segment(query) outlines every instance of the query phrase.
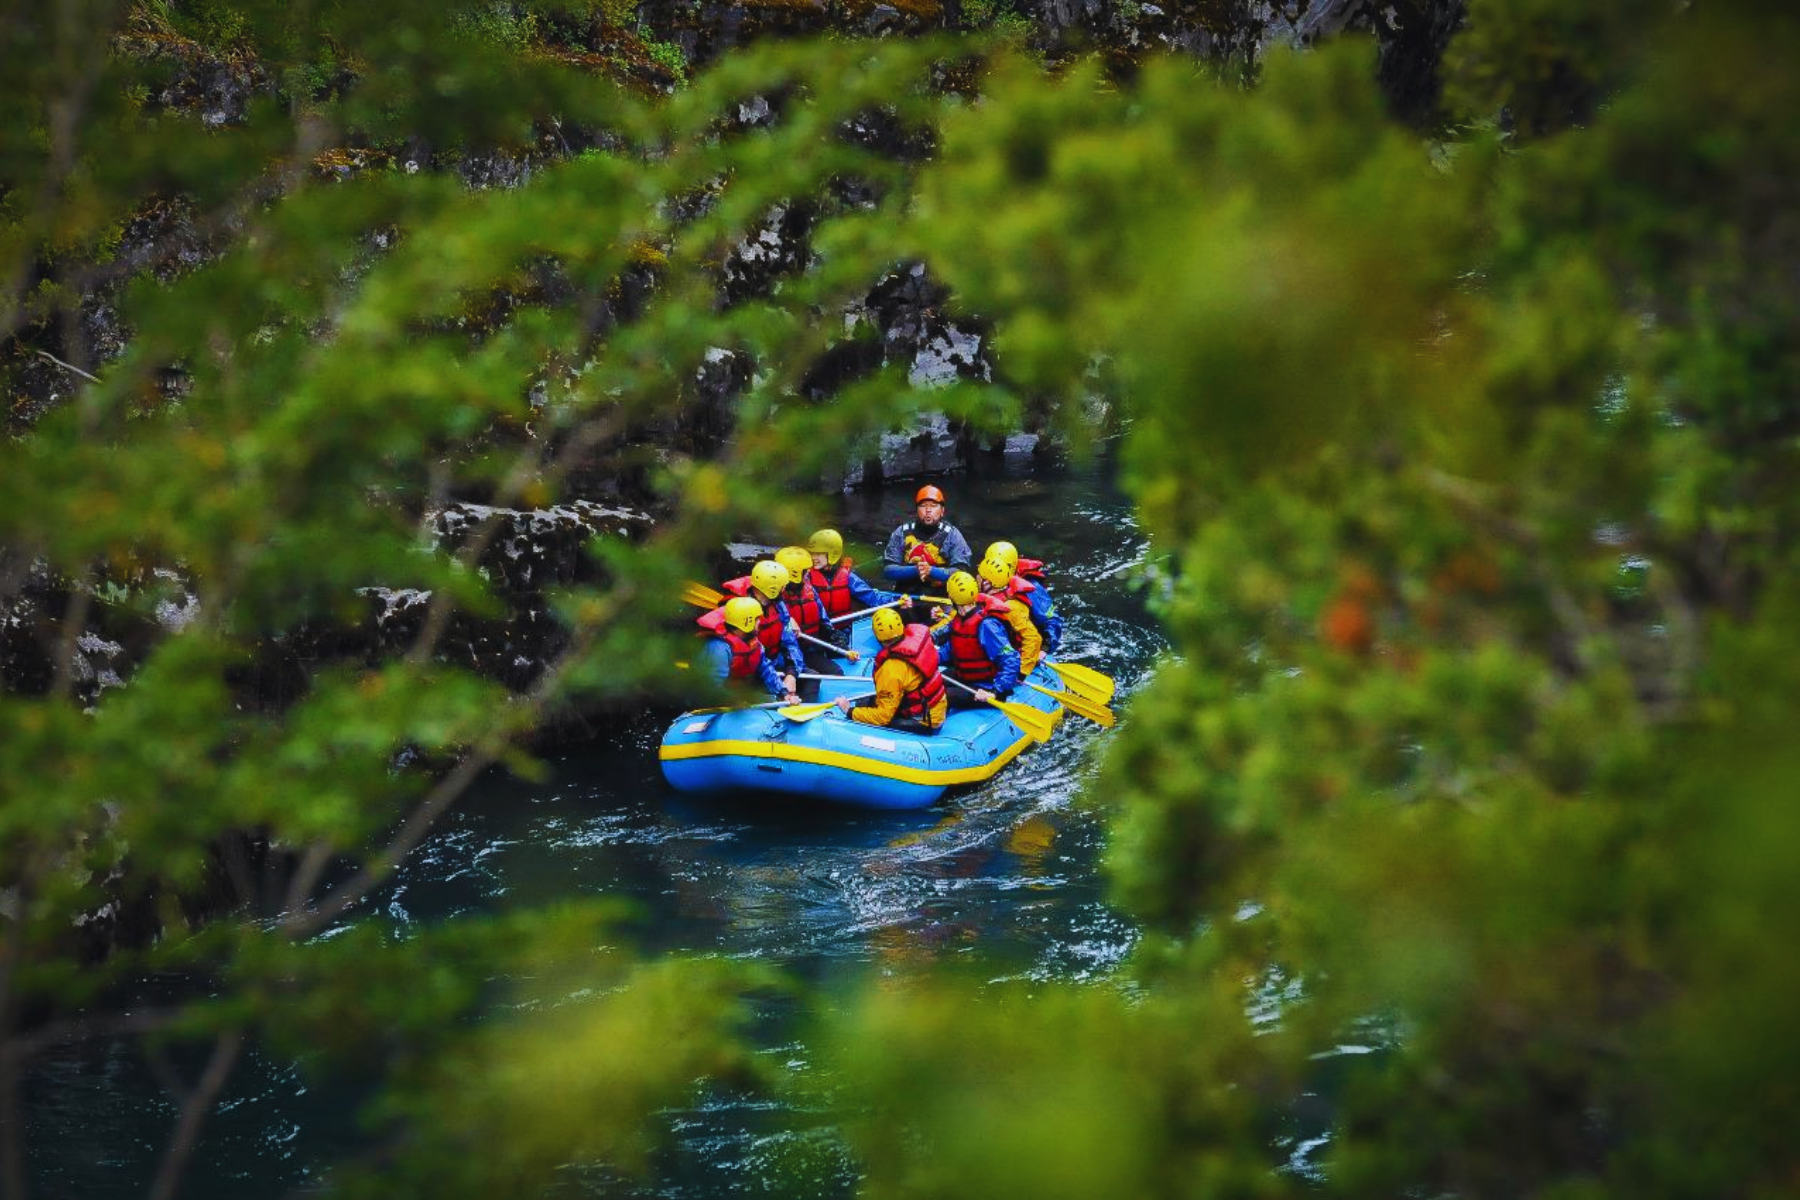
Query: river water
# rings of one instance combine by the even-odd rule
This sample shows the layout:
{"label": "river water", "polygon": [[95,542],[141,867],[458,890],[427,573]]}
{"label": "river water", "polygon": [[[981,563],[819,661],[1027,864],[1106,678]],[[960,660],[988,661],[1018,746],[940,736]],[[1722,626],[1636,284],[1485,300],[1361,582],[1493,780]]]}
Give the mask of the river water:
{"label": "river water", "polygon": [[[547,779],[531,784],[499,773],[481,783],[355,920],[387,922],[398,934],[447,917],[594,896],[626,897],[638,906],[648,948],[751,958],[811,980],[860,969],[903,974],[948,961],[989,980],[1094,980],[1113,972],[1135,941],[1132,926],[1108,906],[1098,870],[1100,818],[1076,801],[1104,732],[1070,715],[1055,738],[990,780],[920,812],[882,813],[801,801],[696,798],[669,790],[655,761],[663,720],[645,717],[550,759]],[[1163,644],[1129,582],[1146,544],[1104,465],[948,479],[949,515],[977,552],[1002,537],[1050,563],[1053,592],[1068,625],[1061,656],[1116,676],[1121,706]],[[822,1117],[719,1089],[666,1116],[673,1137],[648,1180],[572,1170],[559,1196],[845,1196],[855,1188],[855,1165]],[[145,1193],[176,1109],[133,1043],[76,1049],[35,1071],[27,1093],[32,1173],[41,1195],[101,1198]],[[335,1161],[362,1147],[347,1097],[311,1092],[295,1066],[253,1051],[239,1068],[198,1150],[186,1195],[228,1197],[302,1191]],[[909,514],[913,483],[844,496],[838,524],[858,559],[872,560],[891,528]],[[774,1032],[760,1050],[781,1064],[806,1069],[808,1049]]]}

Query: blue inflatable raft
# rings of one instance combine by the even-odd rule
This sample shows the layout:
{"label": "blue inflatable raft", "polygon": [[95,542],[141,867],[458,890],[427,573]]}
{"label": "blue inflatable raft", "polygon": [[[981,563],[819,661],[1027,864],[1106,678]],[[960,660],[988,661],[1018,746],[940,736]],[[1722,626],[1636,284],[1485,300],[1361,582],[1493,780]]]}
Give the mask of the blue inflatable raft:
{"label": "blue inflatable raft", "polygon": [[[692,793],[744,789],[811,797],[878,809],[912,809],[930,806],[950,787],[984,782],[1031,745],[1031,738],[991,705],[952,710],[941,731],[931,734],[903,732],[854,722],[835,710],[805,721],[787,721],[772,706],[689,712],[676,719],[664,734],[659,753],[663,775],[674,788]],[[857,623],[852,644],[867,654],[857,663],[839,660],[847,676],[820,681],[820,701],[869,693],[874,641],[865,621]],[[1051,696],[1020,686],[1009,698],[1060,720],[1062,709]],[[1040,665],[1031,680],[1055,691],[1062,687],[1054,673]]]}

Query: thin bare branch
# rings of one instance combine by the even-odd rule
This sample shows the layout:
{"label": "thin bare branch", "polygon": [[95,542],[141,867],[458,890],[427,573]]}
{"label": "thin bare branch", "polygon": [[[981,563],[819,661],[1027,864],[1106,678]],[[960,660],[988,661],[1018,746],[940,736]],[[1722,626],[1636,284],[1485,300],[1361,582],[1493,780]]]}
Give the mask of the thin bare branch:
{"label": "thin bare branch", "polygon": [[144,1009],[101,1017],[84,1017],[54,1022],[34,1029],[29,1033],[12,1038],[0,1048],[0,1052],[11,1052],[22,1064],[53,1046],[85,1041],[160,1031],[169,1028],[188,1015],[187,1009],[172,1008],[168,1009]]}
{"label": "thin bare branch", "polygon": [[283,913],[292,913],[301,908],[306,902],[331,856],[332,848],[329,842],[321,839],[313,842],[308,848],[291,879],[282,907]]}
{"label": "thin bare branch", "polygon": [[56,700],[66,700],[72,693],[75,680],[75,662],[79,641],[92,606],[92,570],[73,586],[69,604],[63,616],[55,665],[56,672],[49,695]]}
{"label": "thin bare branch", "polygon": [[41,357],[83,378],[96,383],[102,382],[98,377],[61,359],[45,350],[40,349],[35,352]]}
{"label": "thin bare branch", "polygon": [[[350,880],[332,891],[316,908],[305,912],[291,911],[280,926],[291,939],[300,940],[318,931],[361,899],[388,876],[401,860],[423,839],[435,822],[487,768],[497,762],[511,740],[506,729],[495,729],[469,750],[462,760],[436,783],[379,855]],[[603,615],[575,635],[568,646],[514,710],[515,719],[537,720],[560,692],[562,682],[570,667],[584,656],[592,642],[592,628],[605,624]],[[631,595],[627,590],[611,597],[614,606],[626,602]]]}
{"label": "thin bare branch", "polygon": [[[499,509],[517,501],[533,481],[553,486],[564,478],[590,449],[619,432],[619,424],[609,419],[586,423],[560,450],[551,463],[539,469],[535,448],[528,446],[521,451],[496,493],[495,511],[489,513],[458,552],[458,560],[468,569],[473,570],[497,534],[501,519]],[[416,665],[429,660],[455,611],[454,602],[441,590],[433,595],[420,631],[406,659]]]}
{"label": "thin bare branch", "polygon": [[219,1036],[207,1066],[183,1105],[174,1135],[149,1193],[149,1200],[172,1200],[204,1126],[205,1122],[241,1053],[245,1038],[242,1030],[231,1030]]}

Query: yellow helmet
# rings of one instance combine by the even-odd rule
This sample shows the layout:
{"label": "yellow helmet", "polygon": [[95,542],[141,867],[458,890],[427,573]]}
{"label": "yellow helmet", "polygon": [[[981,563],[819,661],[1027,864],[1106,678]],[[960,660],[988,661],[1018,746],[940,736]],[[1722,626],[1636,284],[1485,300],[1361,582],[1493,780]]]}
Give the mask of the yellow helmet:
{"label": "yellow helmet", "polygon": [[762,607],[753,597],[732,597],[724,605],[724,620],[726,625],[743,633],[747,634],[755,630],[762,618]]}
{"label": "yellow helmet", "polygon": [[996,556],[991,549],[978,566],[978,572],[981,578],[995,588],[1004,588],[1015,574],[1015,565],[1007,561],[1004,556]]}
{"label": "yellow helmet", "polygon": [[828,565],[836,564],[842,555],[844,545],[842,537],[837,530],[826,528],[814,532],[809,539],[808,550],[813,554],[825,554]]}
{"label": "yellow helmet", "polygon": [[989,545],[984,556],[1003,559],[1013,571],[1016,571],[1020,556],[1016,547],[1008,541],[996,541]]}
{"label": "yellow helmet", "polygon": [[974,576],[964,571],[957,571],[949,576],[945,585],[947,595],[954,605],[962,606],[974,602],[979,592],[979,585]]}
{"label": "yellow helmet", "polygon": [[811,554],[805,548],[796,545],[782,547],[775,555],[775,561],[787,571],[790,583],[797,585],[801,583],[812,566]]}
{"label": "yellow helmet", "polygon": [[777,598],[789,582],[789,573],[786,567],[773,560],[762,560],[755,564],[750,574],[751,586],[771,600]]}
{"label": "yellow helmet", "polygon": [[885,645],[899,639],[904,634],[905,626],[903,619],[891,607],[877,611],[872,618],[872,629],[878,641]]}

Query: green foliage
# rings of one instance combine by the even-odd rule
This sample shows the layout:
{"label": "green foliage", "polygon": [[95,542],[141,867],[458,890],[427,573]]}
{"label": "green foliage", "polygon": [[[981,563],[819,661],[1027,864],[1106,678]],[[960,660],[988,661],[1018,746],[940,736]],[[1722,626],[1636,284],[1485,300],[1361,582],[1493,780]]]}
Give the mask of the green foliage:
{"label": "green foliage", "polygon": [[[158,196],[178,190],[221,241],[206,264],[141,275],[126,299],[131,349],[0,457],[0,545],[123,611],[152,599],[117,580],[145,561],[173,570],[200,600],[190,625],[150,634],[137,672],[80,712],[67,660],[45,695],[0,698],[0,877],[10,882],[0,1013],[110,1002],[109,985],[151,971],[220,981],[216,1000],[170,1019],[183,1036],[253,1034],[290,1047],[331,1030],[319,1069],[375,1054],[388,1087],[371,1118],[396,1157],[384,1181],[344,1174],[344,1188],[492,1194],[573,1161],[644,1162],[649,1117],[700,1078],[746,1078],[742,999],[767,980],[719,963],[651,963],[595,952],[602,916],[554,913],[387,946],[374,931],[314,938],[553,703],[667,689],[666,596],[711,546],[746,529],[801,531],[816,514],[797,494],[852,449],[930,407],[1003,431],[1031,397],[1078,441],[1093,392],[1122,411],[1124,463],[1159,564],[1159,612],[1179,653],[1134,697],[1101,768],[1115,892],[1147,932],[1127,993],[1059,985],[1025,995],[933,980],[846,1000],[821,1021],[870,1195],[1285,1195],[1317,1186],[1269,1168],[1297,1099],[1328,1086],[1331,1148],[1322,1187],[1351,1195],[1776,1195],[1792,1181],[1794,855],[1790,805],[1796,492],[1796,22],[1749,7],[1479,1],[1447,65],[1467,137],[1437,155],[1386,119],[1365,46],[1273,57],[1254,92],[1214,85],[1196,64],[1156,60],[1123,84],[1082,63],[1052,79],[1016,55],[987,63],[978,104],[943,98],[927,81],[954,44],[780,46],[728,59],[658,104],[529,55],[530,9],[475,8],[451,38],[431,5],[335,10],[329,22],[258,6],[208,34],[280,72],[356,63],[344,90],[212,132],[144,115],[141,62],[88,56],[34,26],[6,45],[8,139],[0,149],[8,336],[73,318],[82,288],[111,280],[76,259]],[[490,484],[501,503],[552,501],[577,459],[632,465],[653,445],[670,514],[647,544],[597,544],[605,582],[556,595],[572,644],[532,696],[507,698],[437,659],[444,620],[494,609],[473,557],[420,546],[419,517],[454,482]],[[899,262],[924,261],[992,325],[1008,388],[963,386],[923,396],[878,373],[815,402],[799,386],[841,333],[832,318]],[[186,935],[172,910],[163,943],[77,971],[66,930],[110,899],[165,905],[201,880],[218,839],[254,825],[299,859],[299,883],[338,855],[369,869],[331,887],[298,886],[276,911]],[[473,191],[425,173],[317,183],[307,168],[322,147],[418,136],[474,154],[523,150],[551,114],[618,147],[541,165],[517,188]],[[434,619],[403,659],[340,662],[276,705],[245,696],[244,672],[272,643],[354,621],[372,581],[433,591]],[[721,266],[775,206],[816,202],[815,261],[766,294],[720,303]],[[756,364],[721,437],[693,432],[698,369],[719,349]],[[919,173],[839,137],[845,122],[876,105],[938,148]],[[467,1028],[492,970],[543,981],[508,1017]],[[757,94],[789,98],[770,126],[726,134],[719,115]],[[631,271],[655,277],[640,311],[607,307]],[[404,749],[458,764],[430,779],[390,769]],[[845,178],[874,189],[872,209],[829,200]],[[1258,987],[1286,997],[1267,1020],[1245,1013]],[[966,6],[969,21],[999,29],[1004,10]],[[1492,134],[1501,104],[1528,139]],[[551,458],[514,431],[541,421]],[[53,101],[94,95],[72,122]]]}
{"label": "green foliage", "polygon": [[210,49],[228,51],[239,47],[248,34],[251,20],[243,6],[224,3],[220,0],[147,0],[143,7],[151,17],[179,33]]}
{"label": "green foliage", "polygon": [[990,32],[1004,45],[1016,52],[1025,52],[1036,28],[1029,17],[1018,12],[1010,0],[972,0],[962,5],[962,14],[965,24],[972,30]]}
{"label": "green foliage", "polygon": [[1653,0],[1607,0],[1571,6],[1550,0],[1471,0],[1467,28],[1446,61],[1451,105],[1474,116],[1492,116],[1504,109],[1523,134],[1538,136],[1589,122],[1607,96],[1629,75],[1629,66],[1642,50],[1645,32],[1658,27],[1668,10]]}
{"label": "green foliage", "polygon": [[632,18],[637,6],[634,0],[598,0],[597,10],[607,24],[614,27],[624,27]]}
{"label": "green foliage", "polygon": [[1253,1033],[1236,986],[1204,996],[1191,990],[1178,1010],[1156,1002],[1138,1003],[1103,989],[1056,989],[1040,996],[1009,989],[977,997],[946,983],[872,990],[838,1022],[834,1077],[847,1082],[857,1099],[846,1114],[849,1136],[868,1172],[864,1193],[872,1197],[956,1197],[972,1193],[1071,1198],[1104,1195],[1278,1196],[1293,1190],[1261,1162],[1257,1101],[1272,1094],[1277,1079],[1240,1069],[1250,1058]]}
{"label": "green foliage", "polygon": [[[65,128],[47,115],[70,88],[114,96],[155,72],[130,55],[90,63],[8,43],[11,114],[50,133],[0,151],[0,190],[20,204],[8,251],[6,334],[56,327],[106,272],[58,265],[176,190],[191,228],[218,231],[206,261],[136,275],[122,297],[130,347],[77,395],[0,451],[0,533],[10,590],[15,562],[71,583],[71,629],[95,606],[134,631],[130,678],[77,707],[71,657],[44,695],[0,697],[0,867],[13,917],[0,930],[0,1009],[9,1045],[32,1044],[23,1015],[87,1011],[103,1029],[138,978],[174,972],[217,999],[160,1018],[166,1037],[317,1047],[311,1065],[387,1076],[372,1135],[397,1154],[380,1181],[345,1174],[343,1187],[493,1194],[579,1158],[630,1167],[654,1144],[650,1117],[707,1077],[750,1078],[739,1033],[744,991],[768,981],[722,964],[639,963],[616,953],[596,972],[595,932],[547,915],[390,946],[374,932],[313,938],[368,893],[488,763],[519,760],[518,746],[554,704],[627,702],[671,690],[667,598],[722,539],[771,522],[798,530],[818,515],[796,498],[846,445],[871,440],[928,404],[885,377],[858,384],[845,406],[800,402],[796,386],[833,338],[812,314],[862,297],[911,247],[896,240],[905,181],[899,164],[841,139],[847,119],[879,103],[905,123],[929,116],[931,47],[788,49],[733,62],[666,103],[651,106],[578,71],[514,54],[528,33],[519,10],[468,9],[506,21],[460,25],[426,4],[332,11],[322,26],[295,10],[247,7],[234,50],[308,92],[301,107],[265,106],[218,131],[102,101]],[[764,365],[721,417],[741,435],[689,445],[664,461],[670,512],[652,544],[599,546],[605,582],[558,595],[570,642],[530,695],[510,696],[442,659],[449,621],[497,611],[473,550],[456,554],[421,537],[421,516],[455,483],[486,483],[499,504],[554,504],[571,464],[633,466],[693,405],[697,370],[720,347]],[[323,184],[311,168],[322,147],[452,133],[467,155],[516,149],[549,114],[571,127],[611,130],[617,148],[541,167],[520,187],[477,191],[431,173],[378,172]],[[816,229],[840,256],[771,295],[718,305],[722,261],[774,208],[841,178],[861,178],[891,197],[875,209],[821,207]],[[429,590],[431,609],[415,644],[389,661],[326,658],[286,695],[256,685],[269,660],[367,620],[366,587]],[[218,847],[242,835],[268,839],[279,869],[243,910],[191,931],[180,903],[216,880]],[[119,948],[83,970],[71,929],[120,904],[161,928],[155,945]],[[779,90],[802,96],[771,129],[721,138],[714,121],[743,97]],[[938,394],[940,405],[998,432],[1017,412],[1010,398],[972,387]],[[179,630],[157,627],[147,567],[161,568],[198,601]],[[482,982],[498,974],[543,983],[515,1019],[467,1025],[497,999]],[[654,271],[648,304],[597,322],[628,271]],[[452,1149],[503,1123],[509,1150],[477,1169]],[[314,85],[311,69],[354,62],[339,92]],[[542,379],[558,399],[536,414],[526,396]],[[434,772],[397,768],[404,757],[439,764]],[[0,1173],[20,1149],[9,1126]],[[698,212],[670,200],[709,195]]]}
{"label": "green foliage", "polygon": [[[1169,585],[1160,607],[1180,653],[1130,705],[1094,788],[1114,813],[1109,863],[1120,895],[1150,930],[1134,978],[1149,1003],[1186,1015],[1165,1028],[1095,1015],[1076,1038],[1053,1014],[1086,998],[1055,987],[1020,1013],[963,992],[837,1032],[859,1055],[854,1077],[891,1100],[890,1144],[912,1138],[975,1173],[983,1135],[1030,1174],[987,1183],[992,1195],[1039,1195],[1113,1162],[1057,1116],[1014,1143],[1005,1100],[974,1116],[955,1106],[1059,1059],[1067,1072],[1022,1093],[1100,1086],[1134,1118],[1120,1131],[1097,1102],[1070,1101],[1114,1142],[1155,1129],[1162,1109],[1136,1099],[1148,1077],[1179,1098],[1232,1087],[1231,1116],[1263,1125],[1219,1152],[1226,1163],[1265,1160],[1284,1105],[1330,1081],[1332,1122],[1323,1188],[1348,1195],[1779,1195],[1794,1165],[1783,1139],[1799,1115],[1785,945],[1800,908],[1769,885],[1791,874],[1790,750],[1771,730],[1792,718],[1794,516],[1794,193],[1793,75],[1777,67],[1800,47],[1794,22],[1744,10],[1512,4],[1478,4],[1451,61],[1482,82],[1477,113],[1504,102],[1536,142],[1515,156],[1478,137],[1438,164],[1382,119],[1365,60],[1347,50],[1272,61],[1256,94],[1216,94],[1175,64],[1157,64],[1116,97],[1080,71],[1052,84],[1022,72],[992,80],[982,106],[946,118],[942,155],[921,183],[922,238],[957,290],[997,315],[1006,369],[1029,387],[1077,393],[1086,362],[1103,358],[1125,394],[1131,479]],[[1299,981],[1276,1022],[1221,1063],[1182,1054],[1221,1035],[1217,996],[1271,978]],[[875,1194],[931,1194],[945,1184],[871,1150]],[[1201,1118],[1140,1153],[1158,1163],[1207,1146],[1215,1125]],[[1193,1173],[1171,1187],[1115,1175],[1096,1188],[1139,1195],[1192,1191]],[[1092,1065],[1095,1046],[1144,1057],[1141,1076]],[[1372,1055],[1336,1055],[1375,1020],[1386,1029]],[[1271,1175],[1199,1191],[1298,1190]]]}
{"label": "green foliage", "polygon": [[518,52],[531,45],[536,35],[536,15],[509,3],[491,1],[451,13],[450,26],[461,35],[483,41],[501,49]]}
{"label": "green foliage", "polygon": [[679,46],[671,42],[664,42],[645,36],[643,43],[645,54],[649,61],[660,67],[675,79],[677,86],[685,85],[688,80],[688,66],[686,58]]}

